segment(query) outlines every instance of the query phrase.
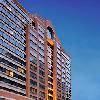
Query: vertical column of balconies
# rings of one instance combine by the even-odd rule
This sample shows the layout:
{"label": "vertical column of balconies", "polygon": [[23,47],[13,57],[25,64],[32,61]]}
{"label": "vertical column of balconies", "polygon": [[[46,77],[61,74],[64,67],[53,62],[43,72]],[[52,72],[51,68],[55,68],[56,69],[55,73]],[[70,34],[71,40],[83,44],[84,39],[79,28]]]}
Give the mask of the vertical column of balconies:
{"label": "vertical column of balconies", "polygon": [[38,36],[37,32],[33,29],[32,28],[34,27],[36,26],[31,25],[34,26],[31,28],[30,28],[30,37],[29,35],[30,41],[30,51],[29,49],[30,55],[30,59],[29,57],[30,61],[30,73],[29,71],[30,79],[30,92],[29,90],[30,94],[30,98],[37,100],[38,96],[37,98],[37,93],[38,89],[37,91],[38,87],[38,63],[37,59],[38,55],[38,44],[37,46],[38,42],[37,40],[38,40],[37,36]]}
{"label": "vertical column of balconies", "polygon": [[62,76],[62,71],[61,58],[61,44],[59,43],[57,43],[57,100],[61,100],[62,87],[61,83],[62,85],[61,80],[62,82],[62,77],[61,74]]}
{"label": "vertical column of balconies", "polygon": [[45,41],[45,27],[43,22],[38,19],[37,24],[38,22],[37,26],[38,24],[38,66],[39,72],[38,76],[39,82],[38,80],[39,85],[38,90],[38,99],[40,100],[44,100],[45,98],[45,43],[44,45]]}
{"label": "vertical column of balconies", "polygon": [[56,74],[54,74],[56,69],[55,70],[56,65],[55,60],[56,62],[56,56],[55,51],[56,53],[56,47],[55,49],[56,45],[56,44],[54,40],[54,34],[52,28],[48,27],[47,28],[47,60],[48,66],[47,64],[48,69],[47,67],[48,72],[47,70],[48,74],[48,77],[47,75],[48,79],[48,86],[47,90],[49,91],[47,91],[48,97],[47,95],[47,100],[56,100]]}
{"label": "vertical column of balconies", "polygon": [[67,56],[66,63],[66,100],[71,100],[71,63],[70,65],[71,61],[70,63],[70,57]]}
{"label": "vertical column of balconies", "polygon": [[62,51],[62,100],[70,100],[71,96],[71,79],[70,66],[70,57],[67,56],[67,54],[64,54],[66,53]]}
{"label": "vertical column of balconies", "polygon": [[62,84],[61,82],[62,86],[62,100],[66,100],[66,71],[65,67],[66,69],[65,64],[65,58],[62,57]]}
{"label": "vertical column of balconies", "polygon": [[53,49],[49,44],[48,46],[48,53],[47,51],[48,59],[48,100],[53,100]]}
{"label": "vertical column of balconies", "polygon": [[33,28],[30,32],[30,63],[31,61],[30,66],[31,70],[30,71],[30,97],[36,100],[44,100],[45,98],[45,58],[44,51],[45,53],[44,49],[44,45],[45,47],[44,42],[44,35],[45,31],[44,26],[40,25],[42,24],[39,24],[38,20],[40,20],[36,18],[36,22],[33,22],[32,20],[32,25],[34,29]]}

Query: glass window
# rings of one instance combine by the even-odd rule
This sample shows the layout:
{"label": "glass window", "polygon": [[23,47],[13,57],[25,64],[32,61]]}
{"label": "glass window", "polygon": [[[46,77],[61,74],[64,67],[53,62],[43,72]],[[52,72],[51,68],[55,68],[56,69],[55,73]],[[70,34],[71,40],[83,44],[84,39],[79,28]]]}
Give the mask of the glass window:
{"label": "glass window", "polygon": [[39,74],[44,77],[45,76],[45,72],[39,69]]}
{"label": "glass window", "polygon": [[39,81],[44,84],[45,83],[45,79],[41,77],[39,77]]}
{"label": "glass window", "polygon": [[37,59],[35,57],[31,56],[30,59],[30,60],[33,64],[37,65]]}
{"label": "glass window", "polygon": [[38,29],[43,33],[45,33],[45,30],[42,25],[38,24]]}
{"label": "glass window", "polygon": [[53,73],[50,71],[48,71],[48,75],[52,77],[53,77]]}
{"label": "glass window", "polygon": [[30,77],[34,78],[32,79],[37,79],[37,75],[35,73],[31,72],[30,73]]}
{"label": "glass window", "polygon": [[41,37],[44,38],[44,34],[39,30],[38,32]]}
{"label": "glass window", "polygon": [[30,38],[36,45],[37,43],[37,42],[33,35],[30,34]]}
{"label": "glass window", "polygon": [[[60,49],[61,47],[59,43],[57,43],[57,48]],[[58,51],[59,53],[59,50]]]}
{"label": "glass window", "polygon": [[53,85],[49,83],[48,82],[48,87],[52,89],[53,89]]}
{"label": "glass window", "polygon": [[2,40],[0,38],[0,45],[2,45]]}
{"label": "glass window", "polygon": [[39,58],[39,60],[43,62],[44,64],[44,57],[43,59],[40,55]]}
{"label": "glass window", "polygon": [[44,50],[44,46],[42,44],[38,43],[39,48],[43,50]]}
{"label": "glass window", "polygon": [[37,67],[32,65],[30,65],[31,70],[35,71],[36,73],[37,71]]}
{"label": "glass window", "polygon": [[53,83],[53,79],[49,77],[48,76],[48,81],[52,83]]}
{"label": "glass window", "polygon": [[31,87],[30,90],[32,94],[37,94],[37,89]]}
{"label": "glass window", "polygon": [[33,86],[37,86],[37,82],[36,81],[30,80],[30,84]]}
{"label": "glass window", "polygon": [[37,35],[38,34],[34,33],[31,29],[30,32],[33,36],[37,37]]}
{"label": "glass window", "polygon": [[0,32],[0,36],[2,36],[3,32],[1,30]]}
{"label": "glass window", "polygon": [[44,70],[45,68],[45,66],[43,62],[39,61],[39,67]]}
{"label": "glass window", "polygon": [[[39,93],[39,97],[40,96],[44,98],[45,96],[45,92],[40,91]],[[40,99],[38,100],[42,100],[44,99]]]}
{"label": "glass window", "polygon": [[49,94],[53,95],[53,91],[49,89],[48,91],[48,95]]}
{"label": "glass window", "polygon": [[39,37],[38,36],[38,40],[43,44],[44,44],[44,40]]}
{"label": "glass window", "polygon": [[57,73],[61,75],[61,71],[57,68]]}
{"label": "glass window", "polygon": [[43,90],[45,90],[45,85],[43,85],[39,83],[39,88]]}
{"label": "glass window", "polygon": [[30,45],[33,49],[37,51],[37,46],[31,41],[30,40]]}
{"label": "glass window", "polygon": [[0,23],[0,27],[3,28],[4,26],[4,25],[1,21]]}

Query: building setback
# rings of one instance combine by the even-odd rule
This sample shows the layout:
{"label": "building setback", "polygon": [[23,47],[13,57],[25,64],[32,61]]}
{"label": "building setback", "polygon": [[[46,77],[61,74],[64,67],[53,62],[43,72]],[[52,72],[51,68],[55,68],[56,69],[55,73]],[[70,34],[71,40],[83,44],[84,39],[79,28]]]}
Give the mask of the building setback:
{"label": "building setback", "polygon": [[0,0],[0,100],[71,100],[71,76],[70,55],[66,54],[61,45],[61,43],[57,36],[57,35],[51,23],[51,22],[36,15],[33,15],[27,12],[17,1],[18,0]]}

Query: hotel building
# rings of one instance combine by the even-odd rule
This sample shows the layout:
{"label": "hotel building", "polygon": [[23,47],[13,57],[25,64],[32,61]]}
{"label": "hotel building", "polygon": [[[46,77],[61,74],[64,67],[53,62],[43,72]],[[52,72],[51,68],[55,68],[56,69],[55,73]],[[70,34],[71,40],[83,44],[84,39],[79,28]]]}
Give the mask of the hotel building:
{"label": "hotel building", "polygon": [[26,11],[24,7],[21,6],[17,0],[0,0],[0,100],[71,100],[71,73],[70,56],[66,53],[62,47],[61,43],[57,36],[56,32],[52,25],[50,21],[42,18],[39,16],[30,14],[30,13]]}

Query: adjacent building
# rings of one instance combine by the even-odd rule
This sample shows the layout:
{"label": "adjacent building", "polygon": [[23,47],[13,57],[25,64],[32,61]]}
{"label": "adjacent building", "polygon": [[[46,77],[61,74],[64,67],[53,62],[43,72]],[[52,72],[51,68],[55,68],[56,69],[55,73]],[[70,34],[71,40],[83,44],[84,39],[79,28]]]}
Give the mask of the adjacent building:
{"label": "adjacent building", "polygon": [[70,56],[66,53],[62,47],[61,43],[57,36],[56,32],[51,23],[51,22],[36,15],[33,15],[28,12],[19,4],[17,0],[0,0],[0,100],[71,100],[71,73]]}

